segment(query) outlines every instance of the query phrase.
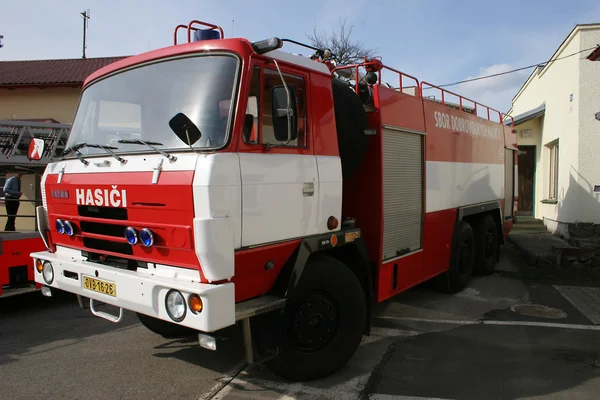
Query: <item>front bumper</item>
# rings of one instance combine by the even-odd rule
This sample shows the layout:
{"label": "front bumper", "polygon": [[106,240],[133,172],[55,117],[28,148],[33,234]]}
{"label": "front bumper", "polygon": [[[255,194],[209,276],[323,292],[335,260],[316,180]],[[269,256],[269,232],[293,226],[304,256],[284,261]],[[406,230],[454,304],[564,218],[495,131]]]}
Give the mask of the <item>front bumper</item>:
{"label": "front bumper", "polygon": [[[139,272],[124,270],[78,259],[68,254],[44,252],[31,253],[32,258],[51,262],[54,272],[54,280],[48,285],[40,272],[35,271],[35,281],[43,285],[55,288],[118,307],[174,323],[167,313],[165,303],[166,294],[171,289],[179,290],[187,301],[191,294],[199,294],[203,304],[202,312],[195,314],[188,309],[184,319],[179,324],[203,332],[212,332],[234,324],[235,320],[235,295],[233,282],[216,285],[200,283],[177,271],[185,272],[180,268],[164,266],[159,276],[149,271]],[[113,296],[97,292],[84,288],[83,280],[84,276],[114,284],[116,294]]]}

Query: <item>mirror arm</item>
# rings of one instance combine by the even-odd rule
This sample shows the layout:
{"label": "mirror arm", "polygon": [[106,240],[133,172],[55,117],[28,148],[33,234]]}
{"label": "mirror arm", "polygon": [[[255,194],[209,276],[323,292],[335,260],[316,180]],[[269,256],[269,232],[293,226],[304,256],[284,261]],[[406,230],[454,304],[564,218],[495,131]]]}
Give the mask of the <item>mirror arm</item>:
{"label": "mirror arm", "polygon": [[285,82],[285,80],[281,71],[278,64],[277,60],[273,59],[272,61],[273,61],[278,71],[279,75],[281,79],[287,95],[287,109],[288,133],[288,137],[287,141],[283,144],[288,145],[291,140],[291,114],[290,116],[291,108],[291,98],[289,90]]}

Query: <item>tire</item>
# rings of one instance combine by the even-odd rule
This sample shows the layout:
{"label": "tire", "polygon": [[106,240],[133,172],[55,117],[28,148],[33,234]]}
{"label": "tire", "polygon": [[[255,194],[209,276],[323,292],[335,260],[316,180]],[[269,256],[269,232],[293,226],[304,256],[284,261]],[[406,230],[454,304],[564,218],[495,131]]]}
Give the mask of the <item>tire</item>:
{"label": "tire", "polygon": [[342,175],[344,180],[348,179],[356,170],[364,157],[368,144],[368,138],[365,134],[365,130],[368,126],[367,116],[361,101],[359,97],[349,87],[345,82],[334,78],[332,81],[332,87],[336,124],[337,138],[342,170]]}
{"label": "tire", "polygon": [[360,283],[352,271],[342,263],[331,257],[318,255],[307,264],[296,292],[288,299],[283,318],[283,337],[276,357],[265,362],[266,366],[275,374],[290,381],[306,381],[320,378],[330,375],[343,367],[354,354],[360,344],[367,321],[367,309],[366,298]]}
{"label": "tire", "polygon": [[450,262],[450,269],[436,279],[436,288],[441,291],[452,294],[462,291],[469,283],[472,275],[475,263],[475,236],[471,225],[465,221],[461,221],[457,229],[456,236],[453,245]]}
{"label": "tire", "polygon": [[474,273],[475,275],[484,276],[492,274],[499,257],[499,237],[498,228],[495,220],[491,214],[485,214],[480,218],[478,219],[475,225],[475,260]]}
{"label": "tire", "polygon": [[139,313],[136,314],[139,320],[146,328],[155,333],[167,339],[171,339],[185,337],[195,332],[196,331],[190,328],[165,321]]}

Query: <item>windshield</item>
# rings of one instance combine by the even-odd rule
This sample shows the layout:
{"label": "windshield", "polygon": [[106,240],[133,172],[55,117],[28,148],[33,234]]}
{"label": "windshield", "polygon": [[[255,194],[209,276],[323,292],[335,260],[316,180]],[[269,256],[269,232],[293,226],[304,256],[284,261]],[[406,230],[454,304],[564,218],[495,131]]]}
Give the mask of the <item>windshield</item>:
{"label": "windshield", "polygon": [[[174,133],[169,126],[169,120],[178,113],[182,112],[198,126],[203,137],[192,146],[199,149],[218,148],[225,144],[232,114],[231,106],[236,87],[238,61],[235,57],[226,55],[205,55],[155,63],[116,74],[91,85],[83,93],[66,147],[82,143],[114,146],[114,153],[150,151],[148,147],[140,143],[119,143],[120,140],[138,140],[161,143],[157,147],[163,150],[190,149]],[[84,155],[107,154],[102,148],[83,147],[79,151]]]}

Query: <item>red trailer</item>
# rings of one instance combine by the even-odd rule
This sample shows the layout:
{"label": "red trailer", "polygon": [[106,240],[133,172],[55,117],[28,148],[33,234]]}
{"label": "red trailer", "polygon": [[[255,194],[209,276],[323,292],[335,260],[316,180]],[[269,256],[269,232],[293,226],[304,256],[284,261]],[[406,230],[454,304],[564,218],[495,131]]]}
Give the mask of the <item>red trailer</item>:
{"label": "red trailer", "polygon": [[[29,199],[22,198],[17,221],[27,220],[31,229],[16,231],[0,232],[0,298],[7,297],[41,289],[41,284],[35,282],[33,263],[30,256],[31,251],[43,251],[46,247],[37,227],[35,210],[37,205],[41,206],[42,202],[39,181],[47,164],[56,158],[56,154],[63,149],[67,139],[70,125],[29,121],[0,120],[0,174],[5,176],[17,173],[23,174],[22,181],[27,181],[34,186],[33,198]],[[46,149],[37,161],[29,158],[31,138],[43,141],[46,145]],[[0,217],[6,218],[5,201],[12,201],[3,197],[2,186],[0,186]],[[22,211],[28,207],[32,209],[30,213]],[[4,223],[1,223],[0,230],[4,229]]]}

